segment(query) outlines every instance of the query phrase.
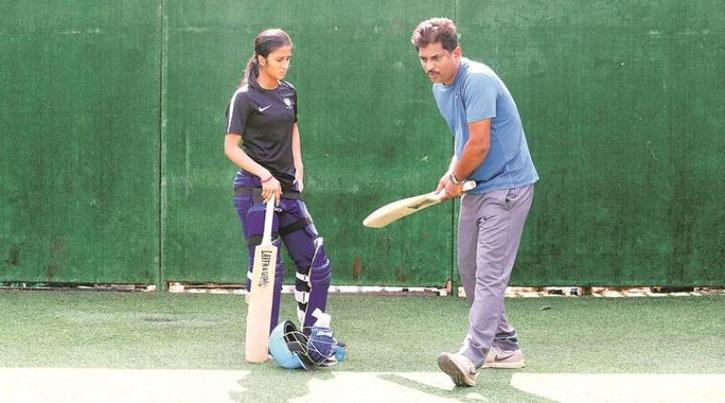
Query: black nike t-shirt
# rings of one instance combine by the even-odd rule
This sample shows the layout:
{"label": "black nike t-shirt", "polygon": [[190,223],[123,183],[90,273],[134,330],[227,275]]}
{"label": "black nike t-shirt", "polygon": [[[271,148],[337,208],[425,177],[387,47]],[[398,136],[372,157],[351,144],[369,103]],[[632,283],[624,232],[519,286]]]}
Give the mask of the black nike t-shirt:
{"label": "black nike t-shirt", "polygon": [[242,148],[248,156],[271,172],[280,182],[283,189],[290,189],[295,179],[295,172],[292,145],[292,137],[293,127],[297,119],[297,97],[295,88],[287,82],[280,81],[278,87],[272,90],[266,90],[256,85],[245,85],[239,88],[233,96],[227,109],[227,126],[226,133],[234,133],[242,136]]}

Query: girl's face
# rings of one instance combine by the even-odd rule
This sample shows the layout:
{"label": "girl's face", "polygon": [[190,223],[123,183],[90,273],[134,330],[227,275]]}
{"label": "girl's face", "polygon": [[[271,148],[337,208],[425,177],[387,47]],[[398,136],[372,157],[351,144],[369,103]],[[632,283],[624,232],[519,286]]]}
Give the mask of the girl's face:
{"label": "girl's face", "polygon": [[292,55],[292,48],[289,46],[285,46],[274,50],[265,58],[259,58],[259,61],[261,69],[266,75],[275,80],[283,80],[290,66]]}

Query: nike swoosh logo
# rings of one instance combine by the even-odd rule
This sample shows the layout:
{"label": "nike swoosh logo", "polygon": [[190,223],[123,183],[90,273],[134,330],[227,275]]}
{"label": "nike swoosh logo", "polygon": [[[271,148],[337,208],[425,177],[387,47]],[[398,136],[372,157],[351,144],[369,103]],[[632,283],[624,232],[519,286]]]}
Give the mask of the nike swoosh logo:
{"label": "nike swoosh logo", "polygon": [[495,361],[498,362],[505,360],[513,356],[516,353],[512,353],[504,356],[499,356],[498,354],[495,358]]}
{"label": "nike swoosh logo", "polygon": [[263,112],[272,106],[271,104],[265,107],[260,107],[258,108],[259,112]]}

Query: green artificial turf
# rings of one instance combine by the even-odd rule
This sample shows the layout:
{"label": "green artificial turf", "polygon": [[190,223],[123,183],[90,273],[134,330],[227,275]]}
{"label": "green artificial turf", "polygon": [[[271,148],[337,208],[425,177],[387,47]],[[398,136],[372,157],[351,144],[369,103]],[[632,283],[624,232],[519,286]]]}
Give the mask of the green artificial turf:
{"label": "green artificial turf", "polygon": [[[242,295],[95,292],[90,291],[25,291],[3,290],[0,295],[0,367],[128,368],[252,370],[251,374],[242,380],[248,387],[246,394],[234,397],[241,401],[284,401],[300,393],[278,385],[302,385],[314,378],[324,379],[331,376],[330,371],[381,372],[437,372],[436,358],[440,352],[456,350],[465,333],[468,309],[464,299],[450,297],[393,297],[349,295],[331,295],[328,310],[333,316],[332,325],[338,337],[349,345],[348,359],[335,368],[311,372],[281,370],[273,364],[251,365],[245,363],[243,349],[246,304]],[[725,296],[622,298],[522,298],[506,300],[507,316],[518,330],[527,365],[520,373],[725,373]],[[478,383],[490,401],[538,400],[510,386],[511,375],[517,371],[488,369],[481,372]],[[387,380],[423,390],[431,395],[465,400],[471,389],[443,391],[390,375]],[[295,318],[293,297],[285,294],[281,318]]]}

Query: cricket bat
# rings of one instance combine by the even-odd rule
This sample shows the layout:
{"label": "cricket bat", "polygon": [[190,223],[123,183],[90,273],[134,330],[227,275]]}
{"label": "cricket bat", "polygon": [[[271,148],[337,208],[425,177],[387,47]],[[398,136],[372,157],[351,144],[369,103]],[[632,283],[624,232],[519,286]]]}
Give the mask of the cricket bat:
{"label": "cricket bat", "polygon": [[268,345],[275,278],[277,254],[277,247],[272,244],[271,235],[275,202],[275,198],[271,197],[266,206],[262,243],[255,248],[251,284],[248,296],[248,306],[245,345],[245,358],[248,363],[261,363],[266,361],[268,357]]}
{"label": "cricket bat", "polygon": [[[416,212],[440,203],[444,190],[411,197],[393,202],[381,207],[370,214],[363,222],[364,226],[372,228],[382,228],[393,222],[403,218]],[[465,181],[462,188],[464,192],[476,187],[475,181]]]}

